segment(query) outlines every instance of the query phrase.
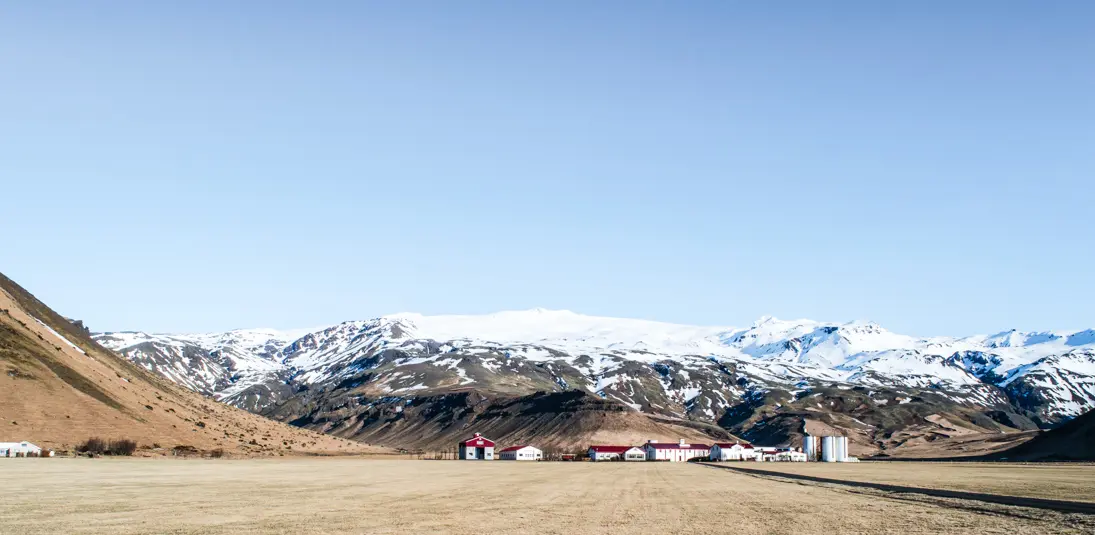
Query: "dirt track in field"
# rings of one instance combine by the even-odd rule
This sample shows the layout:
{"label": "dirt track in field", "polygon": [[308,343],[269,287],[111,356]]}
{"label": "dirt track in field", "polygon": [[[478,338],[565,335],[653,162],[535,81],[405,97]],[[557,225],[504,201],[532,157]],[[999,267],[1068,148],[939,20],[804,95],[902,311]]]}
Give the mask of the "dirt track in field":
{"label": "dirt track in field", "polygon": [[965,500],[852,492],[836,488],[765,479],[709,467],[671,463],[539,463],[301,459],[218,461],[47,459],[4,460],[0,467],[0,482],[7,496],[0,503],[0,533],[425,533],[578,534],[674,532],[690,534],[795,533],[822,528],[850,533],[1085,533],[1095,531],[1093,516],[997,505],[983,507]]}

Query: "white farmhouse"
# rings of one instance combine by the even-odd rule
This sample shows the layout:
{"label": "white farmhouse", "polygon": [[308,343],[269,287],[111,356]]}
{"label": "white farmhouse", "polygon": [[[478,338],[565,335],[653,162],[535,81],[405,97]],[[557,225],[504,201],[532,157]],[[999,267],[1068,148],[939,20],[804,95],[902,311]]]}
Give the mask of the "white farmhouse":
{"label": "white farmhouse", "polygon": [[479,433],[475,433],[473,437],[459,443],[458,450],[459,453],[458,458],[462,460],[493,460],[495,443],[491,440],[484,437]]}
{"label": "white farmhouse", "polygon": [[682,439],[679,443],[675,444],[671,443],[659,443],[652,441],[648,442],[644,447],[648,461],[660,461],[683,462],[693,459],[700,458],[709,458],[711,449],[710,446],[703,444],[691,444],[687,443]]}
{"label": "white farmhouse", "polygon": [[0,457],[34,457],[42,455],[42,448],[25,441],[23,442],[8,442],[0,443]]}
{"label": "white farmhouse", "polygon": [[717,443],[712,446],[710,454],[710,460],[717,461],[736,461],[755,460],[756,456],[756,450],[751,444],[731,443]]}
{"label": "white farmhouse", "polygon": [[543,453],[540,449],[527,445],[513,446],[500,450],[498,456],[500,460],[535,461],[540,461],[543,457]]}

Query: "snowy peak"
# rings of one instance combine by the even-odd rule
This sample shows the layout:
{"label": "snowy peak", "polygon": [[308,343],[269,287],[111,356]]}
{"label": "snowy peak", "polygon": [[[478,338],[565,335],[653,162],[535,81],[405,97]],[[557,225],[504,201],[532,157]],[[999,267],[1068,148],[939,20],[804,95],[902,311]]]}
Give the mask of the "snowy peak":
{"label": "snowy peak", "polygon": [[[263,406],[312,385],[342,384],[365,373],[375,384],[370,391],[388,394],[499,385],[520,391],[580,387],[635,407],[660,406],[653,398],[702,400],[704,414],[715,414],[747,385],[796,389],[813,382],[964,392],[959,398],[989,406],[1007,402],[1004,393],[1046,422],[1095,406],[1095,372],[1089,354],[1095,350],[1094,331],[1029,333],[1013,331],[962,338],[917,338],[894,333],[871,321],[832,323],[763,317],[747,328],[683,325],[642,320],[590,316],[563,310],[536,309],[480,315],[427,315],[406,313],[346,322],[298,335],[263,328],[196,335],[153,335],[142,333],[103,333],[95,338],[140,364],[194,389],[229,400],[246,399],[249,408]],[[644,392],[649,384],[661,384],[665,393]],[[664,376],[673,367],[674,380]],[[727,374],[738,374],[729,384]]]}

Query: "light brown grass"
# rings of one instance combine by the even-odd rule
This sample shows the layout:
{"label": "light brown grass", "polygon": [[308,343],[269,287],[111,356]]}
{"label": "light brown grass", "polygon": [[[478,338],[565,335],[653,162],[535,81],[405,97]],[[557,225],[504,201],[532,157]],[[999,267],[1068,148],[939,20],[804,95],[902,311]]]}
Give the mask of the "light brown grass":
{"label": "light brown grass", "polygon": [[737,467],[854,481],[1025,497],[1072,501],[1095,502],[1095,465],[1060,463],[1032,464],[917,462],[806,463],[758,463],[746,462],[729,465]]}
{"label": "light brown grass", "polygon": [[42,459],[12,460],[0,462],[0,483],[6,495],[0,502],[0,531],[6,534],[37,533],[315,533],[594,534],[639,533],[724,534],[830,532],[853,533],[1076,533],[1092,527],[1085,519],[1018,509],[1015,516],[1001,509],[990,512],[949,504],[893,499],[819,487],[771,481],[702,466],[671,463],[535,463],[443,461],[384,461],[298,458],[235,461],[108,459]]}

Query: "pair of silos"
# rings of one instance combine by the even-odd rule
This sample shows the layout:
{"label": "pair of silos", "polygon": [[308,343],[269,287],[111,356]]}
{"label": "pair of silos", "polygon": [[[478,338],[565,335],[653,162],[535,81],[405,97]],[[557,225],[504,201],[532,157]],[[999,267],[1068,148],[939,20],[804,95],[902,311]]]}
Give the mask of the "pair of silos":
{"label": "pair of silos", "polygon": [[806,435],[803,442],[803,450],[807,455],[807,459],[813,460],[818,458],[818,451],[820,448],[820,460],[823,462],[845,462],[848,457],[848,441],[847,437],[837,436],[826,436],[818,437]]}

